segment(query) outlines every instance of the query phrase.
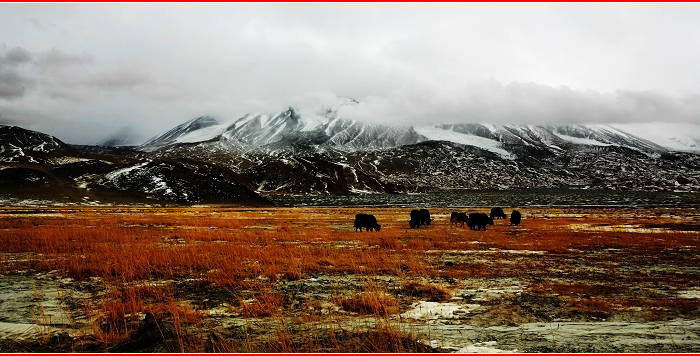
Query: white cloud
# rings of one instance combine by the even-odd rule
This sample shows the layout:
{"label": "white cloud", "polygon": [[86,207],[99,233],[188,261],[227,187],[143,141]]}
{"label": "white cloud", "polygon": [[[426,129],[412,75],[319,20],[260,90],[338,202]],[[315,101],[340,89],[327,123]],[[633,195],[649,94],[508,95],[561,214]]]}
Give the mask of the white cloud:
{"label": "white cloud", "polygon": [[128,125],[148,136],[197,115],[210,114],[231,118],[250,111],[278,111],[289,105],[311,106],[332,102],[337,97],[359,98],[361,105],[343,108],[345,117],[402,124],[461,121],[512,122],[612,122],[659,121],[697,122],[700,115],[700,22],[699,4],[572,5],[406,4],[299,4],[281,5],[257,4],[183,5],[127,4],[96,5],[6,4],[0,12],[0,112],[12,113],[14,120],[57,135],[69,142],[90,143]]}

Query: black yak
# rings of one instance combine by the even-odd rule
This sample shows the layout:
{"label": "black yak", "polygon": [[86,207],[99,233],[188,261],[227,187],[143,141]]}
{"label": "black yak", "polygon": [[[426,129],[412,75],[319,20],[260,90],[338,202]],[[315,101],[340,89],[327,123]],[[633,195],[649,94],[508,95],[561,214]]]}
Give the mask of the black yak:
{"label": "black yak", "polygon": [[354,226],[356,233],[359,229],[361,232],[363,227],[368,231],[380,231],[381,225],[378,224],[376,219],[374,215],[368,214],[357,214],[355,218]]}
{"label": "black yak", "polygon": [[419,210],[413,209],[410,214],[410,220],[409,222],[410,228],[417,228],[423,225],[429,225],[432,221],[429,211],[426,209],[421,209]]}
{"label": "black yak", "polygon": [[420,217],[420,221],[422,225],[430,225],[432,221],[429,211],[426,209],[420,209],[419,211]]}
{"label": "black yak", "polygon": [[468,218],[465,212],[453,212],[452,211],[450,220],[451,224],[455,224],[455,225],[459,223],[462,228],[466,222],[467,224],[468,222]]}
{"label": "black yak", "polygon": [[415,209],[410,212],[410,218],[409,225],[411,229],[420,227],[421,223],[420,220],[420,214],[419,210]]}
{"label": "black yak", "polygon": [[506,218],[506,215],[501,207],[495,207],[491,209],[490,218],[493,219],[497,218],[500,219]]}
{"label": "black yak", "polygon": [[468,218],[468,226],[473,230],[486,230],[486,225],[493,225],[493,219],[486,214],[482,213],[471,213]]}
{"label": "black yak", "polygon": [[518,226],[520,223],[522,217],[520,212],[517,210],[513,210],[513,211],[511,214],[510,220],[510,224],[513,225]]}

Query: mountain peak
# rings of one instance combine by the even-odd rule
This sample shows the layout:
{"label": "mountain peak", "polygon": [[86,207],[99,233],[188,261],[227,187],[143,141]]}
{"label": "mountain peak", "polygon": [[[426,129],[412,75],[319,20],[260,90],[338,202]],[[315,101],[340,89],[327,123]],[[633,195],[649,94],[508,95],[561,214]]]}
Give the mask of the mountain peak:
{"label": "mountain peak", "polygon": [[0,162],[27,162],[36,163],[43,160],[44,156],[48,156],[66,147],[64,143],[55,137],[50,135],[35,131],[29,130],[16,126],[4,125],[0,125]]}
{"label": "mountain peak", "polygon": [[210,116],[206,116],[201,116],[190,120],[184,124],[191,131],[210,126],[217,125],[220,123],[216,118]]}
{"label": "mountain peak", "polygon": [[150,139],[141,146],[142,148],[151,147],[159,147],[168,145],[178,143],[178,140],[191,133],[200,132],[204,129],[213,127],[220,124],[216,118],[209,116],[200,116],[183,123],[160,135]]}

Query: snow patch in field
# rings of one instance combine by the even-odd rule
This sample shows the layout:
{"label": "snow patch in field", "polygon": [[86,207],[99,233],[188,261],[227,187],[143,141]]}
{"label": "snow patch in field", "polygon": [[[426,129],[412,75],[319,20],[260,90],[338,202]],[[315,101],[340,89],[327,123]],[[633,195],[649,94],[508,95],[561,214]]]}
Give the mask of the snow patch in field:
{"label": "snow patch in field", "polygon": [[31,338],[36,336],[40,334],[40,329],[37,324],[23,323],[0,322],[0,339],[9,339],[18,340]]}
{"label": "snow patch in field", "polygon": [[471,304],[461,305],[449,302],[446,303],[423,301],[412,304],[412,309],[401,314],[401,317],[405,318],[422,320],[447,319],[458,319],[460,314],[465,314],[481,306],[477,304]]}
{"label": "snow patch in field", "polygon": [[478,343],[464,347],[463,347],[454,352],[457,353],[515,353],[519,350],[502,350],[493,346],[497,346],[496,341],[490,341],[488,342]]}
{"label": "snow patch in field", "polygon": [[[426,250],[426,253],[431,254],[433,253],[446,254],[467,255],[472,254],[482,254],[505,253],[510,254],[533,255],[542,255],[546,253],[546,251],[538,250],[516,250],[506,249],[490,248],[486,250]],[[475,244],[482,243],[479,241],[470,241],[470,243]]]}
{"label": "snow patch in field", "polygon": [[[569,224],[570,229],[577,231],[593,231],[616,232],[645,233],[667,233],[671,230],[667,228],[647,228],[637,224],[600,225],[593,225],[583,223],[585,224]],[[674,230],[673,233],[690,234],[696,234],[696,231]]]}
{"label": "snow patch in field", "polygon": [[424,126],[422,127],[416,127],[415,130],[420,135],[424,136],[430,140],[440,140],[454,142],[460,144],[472,146],[486,150],[494,153],[505,159],[512,160],[516,158],[516,156],[503,148],[500,142],[498,141],[475,135],[461,133],[454,131],[431,126]]}
{"label": "snow patch in field", "polygon": [[686,290],[680,291],[677,293],[678,297],[686,299],[700,299],[700,289],[689,289],[691,290]]}

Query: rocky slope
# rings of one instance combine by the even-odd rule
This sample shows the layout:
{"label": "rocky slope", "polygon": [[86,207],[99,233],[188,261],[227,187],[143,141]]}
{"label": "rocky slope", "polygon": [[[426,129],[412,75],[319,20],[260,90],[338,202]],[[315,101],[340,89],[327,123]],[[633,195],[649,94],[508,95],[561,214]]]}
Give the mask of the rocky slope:
{"label": "rocky slope", "polygon": [[0,194],[75,201],[157,201],[183,203],[220,203],[265,204],[270,202],[260,195],[297,194],[402,193],[454,189],[569,188],[697,192],[700,185],[700,155],[693,152],[678,152],[611,126],[601,125],[519,125],[441,124],[417,127],[394,127],[349,120],[340,117],[335,109],[315,114],[302,114],[290,108],[277,114],[249,114],[228,122],[207,116],[199,117],[172,128],[136,147],[78,146],[66,144],[49,135],[9,126],[0,126]]}
{"label": "rocky slope", "polygon": [[224,125],[209,117],[198,118],[170,130],[139,147],[157,157],[171,159],[191,157],[230,169],[242,175],[250,187],[261,193],[298,194],[316,193],[339,194],[366,192],[408,192],[455,188],[486,189],[577,187],[629,190],[665,190],[696,191],[700,183],[699,157],[697,153],[672,151],[652,142],[607,125],[508,125],[456,124],[397,128],[342,119],[333,109],[306,118],[291,108],[276,115],[247,115]]}
{"label": "rocky slope", "polygon": [[128,148],[68,145],[49,135],[12,126],[0,126],[0,202],[15,202],[25,200],[33,200],[67,202],[159,202],[191,204],[196,203],[227,203],[251,205],[265,205],[271,202],[239,183],[237,175],[227,169],[196,161],[189,163],[183,161],[151,160],[142,152]]}

